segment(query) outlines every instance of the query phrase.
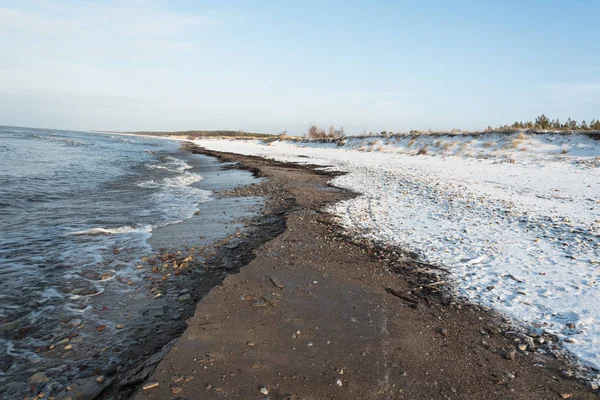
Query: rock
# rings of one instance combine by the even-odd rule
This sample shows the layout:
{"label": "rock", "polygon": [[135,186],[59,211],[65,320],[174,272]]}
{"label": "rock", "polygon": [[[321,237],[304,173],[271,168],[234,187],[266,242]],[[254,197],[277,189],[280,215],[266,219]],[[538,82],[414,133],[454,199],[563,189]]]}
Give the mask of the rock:
{"label": "rock", "polygon": [[143,385],[143,390],[148,390],[153,389],[159,387],[159,382],[153,381],[152,381]]}
{"label": "rock", "polygon": [[268,303],[277,303],[281,298],[282,297],[276,294],[269,293],[267,294],[266,294],[262,297],[264,301],[265,301]]}
{"label": "rock", "polygon": [[181,387],[176,385],[172,385],[171,384],[170,389],[173,394],[177,394],[181,392],[184,389]]}
{"label": "rock", "polygon": [[343,386],[343,382],[339,379],[336,379],[335,382],[337,386],[341,387]]}
{"label": "rock", "polygon": [[447,337],[448,335],[448,330],[444,328],[441,328],[439,331],[439,332],[442,336]]}
{"label": "rock", "polygon": [[28,380],[29,384],[38,384],[48,382],[50,379],[46,376],[44,372],[36,372],[36,373],[30,376]]}
{"label": "rock", "polygon": [[568,399],[572,398],[573,394],[569,393],[561,393],[560,395],[562,399]]}
{"label": "rock", "polygon": [[105,381],[105,377],[102,375],[100,375],[96,377],[96,382],[100,384],[104,382]]}
{"label": "rock", "polygon": [[265,307],[269,304],[265,301],[261,300],[256,300],[250,305],[253,307],[255,307],[260,308]]}
{"label": "rock", "polygon": [[576,324],[571,322],[572,323],[568,323],[566,324],[567,328],[571,329],[575,329],[576,328]]}
{"label": "rock", "polygon": [[118,323],[120,324],[116,324],[116,329],[120,329],[119,330],[124,328],[125,326],[124,324]]}
{"label": "rock", "polygon": [[101,325],[97,326],[96,330],[99,332],[101,332],[105,330],[106,326],[107,325]]}
{"label": "rock", "polygon": [[67,326],[74,328],[75,328],[79,327],[82,323],[82,320],[80,319],[71,319],[71,320],[67,322]]}
{"label": "rock", "polygon": [[191,300],[191,295],[189,294],[186,294],[179,296],[178,300],[181,302],[183,302]]}
{"label": "rock", "polygon": [[587,385],[591,390],[598,390],[600,387],[598,383],[593,381],[589,381],[588,380]]}
{"label": "rock", "polygon": [[516,356],[516,351],[514,348],[510,348],[512,349],[505,350],[503,355],[505,359],[510,360],[515,360]]}
{"label": "rock", "polygon": [[205,330],[214,330],[218,328],[218,325],[214,323],[210,322],[209,323],[201,324],[200,327]]}
{"label": "rock", "polygon": [[33,364],[36,364],[41,362],[42,360],[40,356],[36,355],[31,355],[33,356],[28,357],[28,361]]}
{"label": "rock", "polygon": [[527,349],[527,345],[525,344],[519,344],[518,347],[518,349],[522,351],[526,351]]}
{"label": "rock", "polygon": [[264,395],[268,395],[269,391],[266,387],[261,387],[260,389],[260,393]]}
{"label": "rock", "polygon": [[275,276],[271,276],[270,278],[274,286],[281,289],[285,287],[285,286],[278,277]]}
{"label": "rock", "polygon": [[176,383],[180,382],[184,380],[184,376],[182,375],[172,375],[171,377],[171,381],[175,383]]}

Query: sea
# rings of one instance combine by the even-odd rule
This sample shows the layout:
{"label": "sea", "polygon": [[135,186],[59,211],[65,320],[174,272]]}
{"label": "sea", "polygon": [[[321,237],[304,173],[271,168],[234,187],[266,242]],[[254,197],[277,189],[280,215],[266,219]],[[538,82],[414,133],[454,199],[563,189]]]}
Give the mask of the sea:
{"label": "sea", "polygon": [[[106,365],[113,363],[116,369],[126,362],[127,347],[138,346],[150,332],[140,317],[161,319],[161,309],[151,302],[151,294],[143,291],[146,278],[138,272],[140,259],[153,253],[151,238],[156,231],[189,220],[200,212],[202,205],[213,200],[213,190],[203,180],[209,173],[216,177],[215,170],[227,175],[216,160],[182,151],[178,141],[138,136],[0,126],[0,388],[0,396],[37,395],[38,390],[46,391],[45,395],[56,392],[70,380],[99,374]],[[237,186],[250,183],[253,178],[245,171],[227,179]],[[207,235],[217,238],[214,223]],[[102,335],[103,326],[112,333]]]}

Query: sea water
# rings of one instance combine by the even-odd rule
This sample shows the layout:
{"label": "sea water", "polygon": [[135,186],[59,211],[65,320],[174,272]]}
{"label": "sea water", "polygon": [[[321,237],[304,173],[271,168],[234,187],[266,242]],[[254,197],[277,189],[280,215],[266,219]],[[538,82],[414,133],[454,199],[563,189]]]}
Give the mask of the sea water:
{"label": "sea water", "polygon": [[[59,342],[70,321],[87,321],[94,296],[100,296],[112,284],[112,293],[122,291],[122,298],[132,297],[136,287],[134,270],[138,259],[151,251],[147,241],[154,229],[190,218],[202,203],[210,200],[211,192],[196,187],[203,178],[200,171],[186,162],[187,153],[179,151],[179,142],[154,138],[0,126],[0,387],[16,381],[23,387],[23,379],[39,370],[55,369],[54,375],[68,375],[68,358],[83,360],[87,357],[102,357],[99,351],[49,358],[43,356],[49,344]],[[104,337],[107,342],[116,339]]]}

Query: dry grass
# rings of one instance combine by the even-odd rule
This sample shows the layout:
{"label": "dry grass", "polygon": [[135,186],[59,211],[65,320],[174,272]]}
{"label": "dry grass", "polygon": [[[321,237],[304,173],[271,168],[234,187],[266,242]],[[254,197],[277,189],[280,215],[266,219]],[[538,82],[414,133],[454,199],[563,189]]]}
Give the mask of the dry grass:
{"label": "dry grass", "polygon": [[516,139],[523,140],[525,140],[529,138],[529,136],[528,136],[522,132],[520,132],[516,135]]}
{"label": "dry grass", "polygon": [[417,155],[427,155],[427,145],[425,145],[425,146],[418,150]]}
{"label": "dry grass", "polygon": [[444,151],[448,151],[456,145],[456,143],[454,142],[445,142],[442,147],[442,148]]}
{"label": "dry grass", "polygon": [[412,138],[407,144],[407,147],[410,147],[415,144],[416,140],[416,138]]}
{"label": "dry grass", "polygon": [[497,144],[497,143],[492,141],[488,141],[483,144],[483,147],[489,148],[490,147],[496,146]]}

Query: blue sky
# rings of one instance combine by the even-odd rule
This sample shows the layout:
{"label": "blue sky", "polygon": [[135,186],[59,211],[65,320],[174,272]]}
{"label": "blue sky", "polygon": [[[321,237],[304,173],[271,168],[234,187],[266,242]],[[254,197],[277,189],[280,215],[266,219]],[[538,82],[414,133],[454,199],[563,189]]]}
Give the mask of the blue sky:
{"label": "blue sky", "polygon": [[88,1],[0,0],[0,124],[73,129],[130,130],[237,129],[275,133],[285,130],[299,135],[311,124],[343,126],[348,134],[366,131],[425,129],[475,129],[532,118],[543,112],[552,117],[582,119],[600,118],[600,0],[532,1],[172,1],[134,0]]}

